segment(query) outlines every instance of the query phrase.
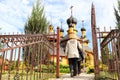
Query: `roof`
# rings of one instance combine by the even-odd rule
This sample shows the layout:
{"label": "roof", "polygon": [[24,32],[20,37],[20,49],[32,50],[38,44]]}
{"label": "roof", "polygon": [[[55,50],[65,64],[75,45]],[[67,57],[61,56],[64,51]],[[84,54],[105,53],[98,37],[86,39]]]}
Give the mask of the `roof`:
{"label": "roof", "polygon": [[86,46],[83,46],[83,48],[84,50],[89,52],[93,52],[93,51],[90,47]]}
{"label": "roof", "polygon": [[[52,55],[57,55],[57,51],[56,53],[57,49],[56,51],[57,48],[55,47],[53,52],[50,48],[49,51],[49,53]],[[64,50],[64,48],[62,47],[60,47],[60,56],[66,56]]]}
{"label": "roof", "polygon": [[[66,41],[70,39],[68,35],[65,35],[61,40],[61,42]],[[76,39],[81,40],[80,36],[78,35],[76,35]]]}
{"label": "roof", "polygon": [[[64,47],[60,47],[60,56],[66,56],[65,53],[65,48]],[[90,47],[86,46],[83,46],[83,48],[85,51],[93,53],[93,51]],[[56,53],[57,49],[56,51],[57,48],[55,47],[53,52],[50,48],[49,51],[50,55],[57,55],[57,51]]]}

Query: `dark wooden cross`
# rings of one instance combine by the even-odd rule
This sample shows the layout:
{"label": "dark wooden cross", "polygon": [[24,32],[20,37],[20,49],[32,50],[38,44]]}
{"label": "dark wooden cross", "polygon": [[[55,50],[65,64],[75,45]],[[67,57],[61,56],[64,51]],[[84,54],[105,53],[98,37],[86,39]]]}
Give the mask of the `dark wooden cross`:
{"label": "dark wooden cross", "polygon": [[82,27],[84,27],[84,20],[82,20]]}
{"label": "dark wooden cross", "polygon": [[72,15],[72,10],[73,6],[70,7],[71,11],[71,17]]}

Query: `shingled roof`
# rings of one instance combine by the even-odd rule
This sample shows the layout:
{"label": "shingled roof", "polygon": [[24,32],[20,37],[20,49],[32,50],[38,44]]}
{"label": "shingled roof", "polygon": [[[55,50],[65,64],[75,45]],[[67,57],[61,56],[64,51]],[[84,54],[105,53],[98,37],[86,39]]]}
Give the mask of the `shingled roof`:
{"label": "shingled roof", "polygon": [[[57,55],[56,49],[57,49],[55,46],[54,50],[53,52],[50,48],[49,51],[49,53],[52,55]],[[65,55],[64,48],[62,47],[60,47],[60,56],[67,56]]]}
{"label": "shingled roof", "polygon": [[93,50],[89,47],[87,46],[83,46],[83,48],[85,51],[92,52],[93,54]]}

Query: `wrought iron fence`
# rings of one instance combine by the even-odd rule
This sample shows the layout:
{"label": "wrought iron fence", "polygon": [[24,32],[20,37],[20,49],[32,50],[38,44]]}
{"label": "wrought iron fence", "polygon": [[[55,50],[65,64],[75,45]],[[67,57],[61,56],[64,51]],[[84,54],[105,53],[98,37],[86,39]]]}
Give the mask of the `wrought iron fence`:
{"label": "wrought iron fence", "polygon": [[[55,49],[55,45],[53,43],[52,43],[49,41],[50,35],[40,34],[19,34],[15,35],[0,35],[0,54],[0,80],[42,80],[50,77],[54,75],[54,62],[52,61],[51,60],[50,52],[49,51],[51,50],[53,54]],[[54,33],[53,37],[56,36]],[[53,39],[55,39],[54,37]]]}
{"label": "wrought iron fence", "polygon": [[119,29],[115,29],[111,31],[104,39],[101,44],[101,53],[102,65],[102,69],[105,73],[105,76],[111,78],[113,80],[120,80],[120,30]]}

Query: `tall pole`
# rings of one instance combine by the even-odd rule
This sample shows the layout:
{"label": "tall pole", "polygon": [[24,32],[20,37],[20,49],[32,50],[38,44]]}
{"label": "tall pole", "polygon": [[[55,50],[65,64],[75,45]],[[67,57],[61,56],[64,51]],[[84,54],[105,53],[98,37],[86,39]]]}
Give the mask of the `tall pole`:
{"label": "tall pole", "polygon": [[94,61],[94,69],[95,77],[99,76],[99,71],[100,73],[99,69],[99,65],[98,61],[99,63],[98,58],[98,46],[97,39],[96,28],[96,24],[95,11],[94,5],[92,3],[91,14],[91,21],[92,35],[92,41],[93,47]]}
{"label": "tall pole", "polygon": [[[82,33],[82,53],[84,50],[84,46],[83,48],[84,44],[84,39],[85,37]],[[84,54],[84,58],[83,63],[84,72],[86,72],[85,67],[85,58],[86,54]],[[82,26],[84,29],[84,20],[82,20]]]}
{"label": "tall pole", "polygon": [[[86,54],[84,54],[84,58],[83,63],[84,72],[86,72],[85,67],[85,58]],[[84,44],[84,39],[83,41],[84,37],[82,35],[82,53],[84,50],[84,46],[83,48]]]}
{"label": "tall pole", "polygon": [[60,65],[59,61],[60,53],[60,29],[61,28],[57,27],[57,53],[56,66],[57,64],[56,73],[56,77],[59,78],[60,76]]}

